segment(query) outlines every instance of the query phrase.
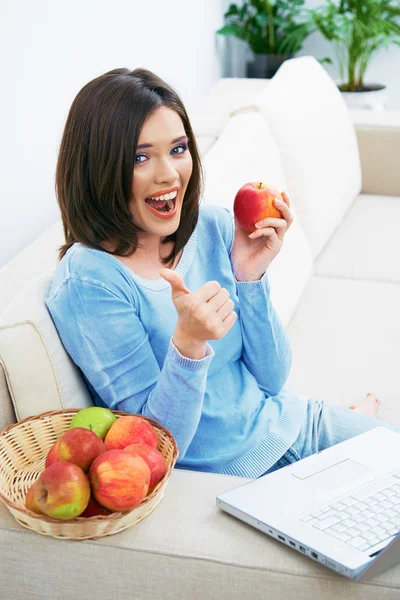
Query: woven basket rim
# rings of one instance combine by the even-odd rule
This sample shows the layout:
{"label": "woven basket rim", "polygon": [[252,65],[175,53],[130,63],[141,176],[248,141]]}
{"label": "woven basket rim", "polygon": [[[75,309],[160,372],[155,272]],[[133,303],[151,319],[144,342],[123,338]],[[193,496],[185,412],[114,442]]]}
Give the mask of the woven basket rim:
{"label": "woven basket rim", "polygon": [[[61,520],[63,523],[86,522],[99,522],[117,520],[141,507],[146,504],[162,491],[167,484],[178,457],[179,453],[176,441],[171,432],[157,421],[149,417],[146,417],[138,413],[128,413],[123,411],[108,409],[114,414],[120,416],[138,416],[150,422],[154,427],[163,431],[168,437],[173,447],[173,454],[171,463],[168,467],[166,473],[162,479],[154,488],[151,493],[146,496],[139,505],[127,511],[113,511],[106,515],[97,515],[90,517],[85,517],[79,516],[72,519],[68,519],[62,520],[53,518],[43,514],[38,514],[33,512],[11,500],[0,491],[0,498],[6,505],[23,514],[29,515],[29,517],[42,522],[59,524]],[[65,409],[47,411],[39,414],[27,417],[15,423],[9,425],[0,432],[0,439],[13,429],[32,421],[39,421],[45,418],[62,414],[71,414],[79,412],[83,408],[63,408]]]}

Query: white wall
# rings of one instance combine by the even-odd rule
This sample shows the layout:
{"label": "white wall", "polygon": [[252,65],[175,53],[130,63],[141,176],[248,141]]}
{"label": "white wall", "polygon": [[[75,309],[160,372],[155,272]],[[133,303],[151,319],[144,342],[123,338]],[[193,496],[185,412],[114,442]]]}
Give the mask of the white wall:
{"label": "white wall", "polygon": [[150,69],[163,78],[179,93],[189,112],[198,99],[206,93],[222,75],[216,30],[223,25],[221,2],[214,0],[149,0],[4,0],[0,4],[0,39],[2,92],[0,96],[1,145],[0,246],[0,268],[60,217],[54,191],[54,178],[58,147],[69,108],[75,96],[84,84],[95,77],[113,68],[126,67],[133,69],[140,66]]}
{"label": "white wall", "polygon": [[[190,112],[220,77],[244,77],[246,60],[252,56],[246,44],[235,38],[215,35],[215,31],[223,25],[223,14],[231,0],[34,0],[3,0],[0,4],[0,46],[2,85],[0,100],[1,147],[0,151],[1,179],[0,210],[0,268],[60,217],[54,191],[54,178],[58,147],[68,110],[75,96],[85,83],[108,70],[119,67],[135,68],[141,66],[154,71],[176,89]],[[388,108],[400,110],[400,48],[392,46],[388,52],[382,51],[373,59],[367,77],[389,85],[390,99]],[[302,54],[312,54],[319,58],[330,54],[330,46],[317,33],[307,41]],[[319,4],[323,0],[307,0],[308,7]],[[336,78],[335,68],[325,67]]]}

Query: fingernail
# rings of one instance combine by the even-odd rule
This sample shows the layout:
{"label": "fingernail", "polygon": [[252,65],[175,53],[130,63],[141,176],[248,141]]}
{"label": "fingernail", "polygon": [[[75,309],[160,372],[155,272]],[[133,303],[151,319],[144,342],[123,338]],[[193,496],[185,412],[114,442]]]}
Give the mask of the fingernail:
{"label": "fingernail", "polygon": [[284,202],[282,200],[278,199],[275,198],[275,204],[279,206],[283,206],[284,204]]}
{"label": "fingernail", "polygon": [[263,223],[262,221],[255,223],[255,227],[260,228],[262,227]]}

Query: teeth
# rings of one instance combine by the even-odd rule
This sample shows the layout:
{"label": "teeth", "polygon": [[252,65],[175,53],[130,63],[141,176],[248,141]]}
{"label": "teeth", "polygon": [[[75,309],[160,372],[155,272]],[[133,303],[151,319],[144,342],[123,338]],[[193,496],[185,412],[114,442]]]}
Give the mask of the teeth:
{"label": "teeth", "polygon": [[151,197],[150,195],[149,199],[153,199],[158,201],[167,200],[171,200],[177,197],[177,191],[175,191],[161,196],[155,197]]}

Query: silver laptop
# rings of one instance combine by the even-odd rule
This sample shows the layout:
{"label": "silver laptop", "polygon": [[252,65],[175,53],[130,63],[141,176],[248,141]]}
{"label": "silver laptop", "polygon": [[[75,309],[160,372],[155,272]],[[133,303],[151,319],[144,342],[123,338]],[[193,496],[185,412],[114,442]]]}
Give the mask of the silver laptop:
{"label": "silver laptop", "polygon": [[253,526],[301,553],[346,577],[359,581],[364,581],[400,562],[400,434],[382,426],[352,438],[276,471],[218,495],[216,499],[219,508]]}

